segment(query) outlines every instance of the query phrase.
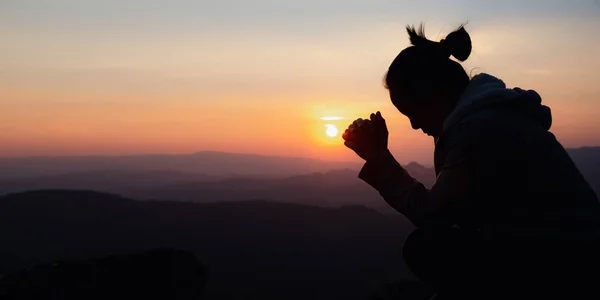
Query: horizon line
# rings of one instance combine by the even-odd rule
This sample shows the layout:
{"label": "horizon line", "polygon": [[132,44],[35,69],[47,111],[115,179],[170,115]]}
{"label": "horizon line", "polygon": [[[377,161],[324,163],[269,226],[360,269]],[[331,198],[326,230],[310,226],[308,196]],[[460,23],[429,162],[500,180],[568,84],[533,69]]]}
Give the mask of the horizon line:
{"label": "horizon line", "polygon": [[[363,161],[338,160],[326,159],[302,156],[295,156],[273,155],[254,153],[211,150],[201,150],[196,152],[176,153],[151,153],[129,154],[92,154],[70,155],[38,155],[16,156],[0,156],[0,159],[29,159],[52,158],[92,158],[96,157],[113,158],[136,157],[151,156],[191,156],[201,154],[209,154],[211,153],[229,155],[239,155],[269,158],[296,159],[334,163],[361,164]],[[568,151],[600,148],[600,145],[596,146],[584,146],[569,148],[564,148]],[[431,167],[432,163],[423,163],[415,160],[411,160],[400,164],[405,165],[415,163],[425,167]]]}

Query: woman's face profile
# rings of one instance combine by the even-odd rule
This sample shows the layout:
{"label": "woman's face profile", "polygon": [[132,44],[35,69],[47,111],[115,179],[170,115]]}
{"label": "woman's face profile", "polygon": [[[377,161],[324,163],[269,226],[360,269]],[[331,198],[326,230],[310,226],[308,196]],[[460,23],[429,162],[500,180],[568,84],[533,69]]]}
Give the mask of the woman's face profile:
{"label": "woman's face profile", "polygon": [[425,134],[432,136],[436,135],[436,127],[435,116],[433,107],[425,107],[425,105],[421,105],[417,99],[415,99],[401,89],[399,88],[390,89],[390,98],[395,107],[404,115],[409,119],[412,128],[415,130],[421,129]]}

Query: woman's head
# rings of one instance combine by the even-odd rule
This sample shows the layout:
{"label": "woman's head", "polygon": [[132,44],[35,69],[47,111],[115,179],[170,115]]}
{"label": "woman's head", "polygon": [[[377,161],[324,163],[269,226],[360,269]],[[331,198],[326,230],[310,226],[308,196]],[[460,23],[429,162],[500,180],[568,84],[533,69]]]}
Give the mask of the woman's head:
{"label": "woman's head", "polygon": [[412,46],[405,49],[396,57],[390,66],[385,78],[385,86],[389,91],[392,102],[401,112],[409,118],[414,129],[421,129],[428,135],[437,136],[441,133],[444,119],[451,112],[462,93],[466,88],[470,80],[464,69],[458,62],[451,60],[449,56],[454,56],[458,61],[465,61],[471,53],[471,40],[463,25],[439,42],[430,41],[425,36],[422,24],[418,30],[411,26],[406,26]]}

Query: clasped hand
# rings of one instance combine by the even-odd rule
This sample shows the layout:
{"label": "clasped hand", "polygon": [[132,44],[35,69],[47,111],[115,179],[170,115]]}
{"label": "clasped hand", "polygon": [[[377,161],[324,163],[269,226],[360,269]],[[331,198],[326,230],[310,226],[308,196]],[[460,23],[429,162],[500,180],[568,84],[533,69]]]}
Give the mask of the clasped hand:
{"label": "clasped hand", "polygon": [[345,140],[344,145],[353,150],[358,156],[367,161],[384,154],[388,151],[388,137],[389,135],[385,120],[382,116],[380,112],[370,114],[370,119],[364,119],[360,118],[354,121],[345,131],[341,137]]}

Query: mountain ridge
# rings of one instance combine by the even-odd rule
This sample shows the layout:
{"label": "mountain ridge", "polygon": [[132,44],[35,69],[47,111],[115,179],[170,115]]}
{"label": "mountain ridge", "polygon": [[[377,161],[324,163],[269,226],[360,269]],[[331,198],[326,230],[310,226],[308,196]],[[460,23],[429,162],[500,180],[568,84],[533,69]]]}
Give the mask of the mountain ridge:
{"label": "mountain ridge", "polygon": [[[358,178],[361,163],[352,166],[342,165],[316,165],[308,166],[303,162],[288,164],[263,156],[268,162],[250,160],[252,164],[246,166],[245,172],[234,173],[235,167],[246,164],[245,159],[237,160],[229,158],[238,156],[214,152],[208,156],[215,155],[224,159],[210,161],[207,166],[218,169],[224,166],[232,172],[209,172],[200,165],[189,164],[185,159],[178,162],[177,166],[186,166],[182,169],[169,170],[153,167],[154,160],[142,159],[143,164],[124,165],[114,164],[110,166],[121,169],[107,170],[104,165],[97,169],[76,165],[79,169],[67,174],[52,170],[41,176],[16,177],[12,168],[0,168],[8,178],[0,176],[0,194],[36,189],[49,189],[53,188],[95,190],[115,193],[134,198],[151,200],[155,199],[198,202],[239,201],[257,198],[327,206],[337,206],[347,204],[363,204],[381,211],[391,211],[381,199],[378,193]],[[570,154],[584,176],[597,193],[600,191],[600,147],[587,147],[569,150]],[[427,186],[431,186],[435,180],[435,174],[433,168],[423,166],[415,162],[403,165],[411,175]],[[282,166],[285,171],[278,171],[267,174],[256,174],[262,170]],[[27,165],[26,170],[44,169],[44,166]],[[12,166],[19,169],[19,163]]]}
{"label": "mountain ridge", "polygon": [[316,292],[324,299],[365,299],[379,284],[413,277],[404,265],[399,254],[402,241],[412,228],[409,222],[397,215],[386,215],[362,206],[350,206],[331,208],[260,200],[216,203],[199,203],[164,201],[139,201],[110,194],[86,191],[43,190],[0,197],[0,274],[59,260],[75,260],[120,253],[144,251],[148,249],[168,247],[190,251],[210,270],[206,295],[207,299],[237,299],[250,297],[257,299],[308,299]]}

